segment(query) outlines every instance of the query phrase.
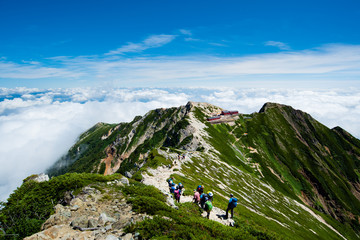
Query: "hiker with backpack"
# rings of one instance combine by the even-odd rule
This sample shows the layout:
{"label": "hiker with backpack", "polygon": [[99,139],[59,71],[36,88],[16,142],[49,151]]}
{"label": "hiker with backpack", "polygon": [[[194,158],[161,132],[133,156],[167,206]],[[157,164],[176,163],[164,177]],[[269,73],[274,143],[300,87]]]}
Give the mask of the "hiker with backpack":
{"label": "hiker with backpack", "polygon": [[200,195],[202,194],[204,190],[204,186],[200,185],[197,187],[197,191],[201,194]]}
{"label": "hiker with backpack", "polygon": [[209,201],[213,202],[213,193],[209,191],[207,194],[208,196]]}
{"label": "hiker with backpack", "polygon": [[206,201],[204,205],[204,209],[207,213],[207,217],[209,220],[210,213],[213,207],[212,202],[206,197],[205,201],[206,199]]}
{"label": "hiker with backpack", "polygon": [[184,187],[182,183],[179,183],[177,187],[182,193],[185,191]]}
{"label": "hiker with backpack", "polygon": [[232,193],[231,195],[230,193],[230,197],[227,209],[226,210],[226,215],[225,217],[227,220],[228,216],[228,211],[231,210],[231,218],[233,218],[233,211],[234,209],[237,205],[237,198],[234,198]]}
{"label": "hiker with backpack", "polygon": [[170,184],[174,182],[175,178],[174,177],[170,177],[170,178],[166,180],[168,183],[170,188]]}
{"label": "hiker with backpack", "polygon": [[172,182],[170,185],[169,189],[170,191],[170,193],[174,193],[175,189],[176,191],[175,183]]}
{"label": "hiker with backpack", "polygon": [[206,202],[208,199],[208,195],[204,193],[203,192],[200,196],[200,204],[201,208],[203,208],[204,210],[204,206]]}
{"label": "hiker with backpack", "polygon": [[198,191],[194,190],[194,195],[193,199],[194,203],[197,203],[197,205],[200,201],[200,193]]}
{"label": "hiker with backpack", "polygon": [[181,191],[178,187],[175,191],[174,189],[174,196],[175,200],[179,203],[180,201]]}

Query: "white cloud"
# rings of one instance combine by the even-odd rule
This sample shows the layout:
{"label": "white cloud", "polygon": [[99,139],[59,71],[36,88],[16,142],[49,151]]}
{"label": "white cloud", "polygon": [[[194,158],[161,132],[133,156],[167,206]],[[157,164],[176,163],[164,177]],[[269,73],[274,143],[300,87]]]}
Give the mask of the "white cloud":
{"label": "white cloud", "polygon": [[339,125],[357,137],[360,138],[360,126],[358,120],[360,116],[360,89],[307,90],[295,89],[291,90],[258,88],[250,89],[227,88],[215,89],[207,88],[159,89],[154,88],[136,89],[65,89],[45,90],[21,88],[13,89],[0,88],[0,97],[7,97],[0,104],[0,165],[0,200],[5,200],[8,194],[21,184],[22,179],[34,173],[42,172],[68,150],[80,133],[88,129],[97,122],[103,122],[114,123],[131,121],[134,116],[144,114],[151,109],[184,105],[188,101],[205,101],[229,110],[236,109],[243,113],[251,113],[259,110],[266,101],[279,102],[307,112],[322,123],[331,128]]}
{"label": "white cloud", "polygon": [[192,36],[192,32],[190,30],[184,29],[180,29],[179,32],[184,35]]}
{"label": "white cloud", "polygon": [[0,79],[4,78],[32,79],[62,77],[65,78],[75,78],[79,77],[83,75],[83,73],[75,72],[66,68],[59,68],[42,66],[39,62],[34,62],[19,64],[13,62],[5,61],[0,61]]}
{"label": "white cloud", "polygon": [[273,46],[279,48],[281,50],[289,50],[291,49],[289,45],[285,43],[276,41],[269,41],[265,42],[265,45],[268,46]]}
{"label": "white cloud", "polygon": [[222,47],[226,47],[227,45],[222,43],[210,42],[209,45]]}
{"label": "white cloud", "polygon": [[321,80],[337,79],[340,75],[342,80],[349,79],[356,79],[360,71],[360,46],[346,46],[332,45],[313,50],[302,51],[271,54],[265,54],[242,57],[220,57],[202,56],[182,57],[146,57],[138,58],[109,60],[105,59],[69,59],[66,63],[66,65],[79,71],[88,73],[88,77],[97,80],[109,80],[118,81],[128,87],[135,86],[164,86],[191,86],[216,85],[220,86],[219,82],[221,79],[221,85],[226,86],[241,86],[242,81],[262,80],[271,84],[276,80],[281,81],[280,85],[287,82],[296,83],[307,79],[311,80],[315,83]]}
{"label": "white cloud", "polygon": [[[101,85],[107,84],[119,87],[198,87],[206,85],[215,87],[222,86],[229,86],[243,87],[246,83],[248,88],[260,86],[275,87],[284,86],[297,87],[311,83],[309,86],[326,87],[331,83],[332,87],[345,85],[344,81],[349,81],[355,87],[359,87],[358,78],[360,71],[360,45],[327,45],[315,49],[299,51],[290,51],[268,54],[259,54],[237,57],[189,56],[173,56],[151,57],[147,56],[127,58],[113,55],[109,56],[55,57],[47,60],[53,61],[58,68],[49,68],[36,65],[24,65],[8,62],[0,61],[0,78],[12,78],[23,79],[46,78],[51,82],[55,78],[64,80],[75,78],[86,83],[97,83]],[[135,51],[164,44],[170,41],[176,36],[170,35],[157,35],[148,38],[139,44],[131,44],[124,46],[120,52],[127,51]]]}
{"label": "white cloud", "polygon": [[186,41],[191,42],[201,42],[202,40],[190,37],[187,37],[183,39]]}
{"label": "white cloud", "polygon": [[176,37],[176,35],[170,35],[163,34],[159,35],[153,35],[149,37],[143,41],[139,43],[132,43],[130,42],[123,46],[106,54],[107,55],[111,55],[122,54],[130,52],[141,52],[147,49],[152,48],[157,48],[167,44],[174,40]]}

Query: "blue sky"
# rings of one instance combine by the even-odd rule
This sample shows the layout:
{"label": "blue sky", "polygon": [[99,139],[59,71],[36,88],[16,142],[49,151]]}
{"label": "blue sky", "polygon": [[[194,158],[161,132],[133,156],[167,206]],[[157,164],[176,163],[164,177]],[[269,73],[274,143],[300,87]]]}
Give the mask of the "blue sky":
{"label": "blue sky", "polygon": [[37,1],[1,0],[0,5],[0,86],[9,88],[18,87],[80,87],[110,85],[118,87],[159,87],[224,86],[247,87],[268,86],[303,87],[313,86],[318,87],[359,86],[360,58],[360,32],[358,28],[360,21],[360,1],[223,1],[111,1]]}

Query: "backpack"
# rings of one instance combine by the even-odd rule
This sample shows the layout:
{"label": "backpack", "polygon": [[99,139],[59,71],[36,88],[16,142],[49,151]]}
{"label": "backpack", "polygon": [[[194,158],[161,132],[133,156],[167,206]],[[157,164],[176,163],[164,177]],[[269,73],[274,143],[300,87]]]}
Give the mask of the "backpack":
{"label": "backpack", "polygon": [[170,193],[174,193],[175,189],[175,187],[173,185],[170,189]]}
{"label": "backpack", "polygon": [[238,206],[237,205],[237,200],[238,202],[237,198],[232,198],[232,202],[231,202],[234,207]]}
{"label": "backpack", "polygon": [[179,199],[181,194],[180,190],[175,190],[174,192],[176,200],[177,199]]}
{"label": "backpack", "polygon": [[169,185],[169,187],[171,187],[173,183],[173,180],[171,178],[167,180],[167,181]]}
{"label": "backpack", "polygon": [[200,195],[200,198],[202,202],[206,202],[208,199],[208,195],[203,193],[203,194]]}
{"label": "backpack", "polygon": [[210,211],[212,210],[213,206],[211,202],[212,201],[206,201],[205,204],[205,210]]}

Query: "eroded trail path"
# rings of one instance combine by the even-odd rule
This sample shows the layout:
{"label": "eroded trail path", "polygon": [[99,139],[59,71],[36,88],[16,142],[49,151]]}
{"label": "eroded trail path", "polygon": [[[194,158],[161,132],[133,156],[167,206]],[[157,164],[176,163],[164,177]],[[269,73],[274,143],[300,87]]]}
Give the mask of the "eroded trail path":
{"label": "eroded trail path", "polygon": [[[143,175],[143,184],[150,185],[154,186],[168,196],[168,202],[171,206],[174,200],[173,195],[169,193],[169,189],[168,184],[166,180],[170,178],[170,175],[175,173],[177,174],[181,174],[181,166],[182,162],[187,161],[189,157],[187,156],[182,160],[179,161],[177,158],[177,154],[170,154],[166,153],[167,157],[173,160],[175,164],[170,168],[162,166],[156,169],[148,169],[149,174],[145,173]],[[232,219],[224,219],[226,211],[214,206],[210,214],[210,220],[216,221],[225,225],[233,226],[234,222]],[[192,196],[181,196],[180,203],[192,202],[193,198]],[[208,214],[204,211],[202,215],[204,218]],[[180,170],[174,172],[174,169]],[[190,186],[184,186],[186,188]]]}

